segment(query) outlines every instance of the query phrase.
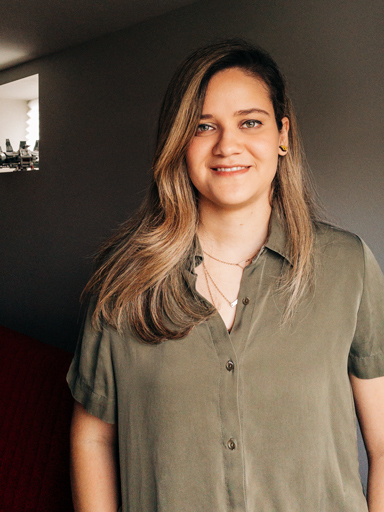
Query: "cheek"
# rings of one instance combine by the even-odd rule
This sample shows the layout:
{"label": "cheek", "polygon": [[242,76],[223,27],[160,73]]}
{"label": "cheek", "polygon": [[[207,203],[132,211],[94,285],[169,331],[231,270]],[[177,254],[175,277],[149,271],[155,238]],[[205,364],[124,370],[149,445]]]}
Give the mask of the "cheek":
{"label": "cheek", "polygon": [[259,151],[261,155],[262,153],[268,159],[278,155],[279,138],[277,133],[269,133],[262,137],[258,138],[255,142],[255,151]]}
{"label": "cheek", "polygon": [[191,143],[186,152],[185,156],[185,160],[187,168],[188,173],[192,181],[196,186],[195,182],[200,180],[204,174],[206,163],[206,152],[203,144],[199,143],[201,141],[197,140],[196,142]]}
{"label": "cheek", "polygon": [[194,183],[194,177],[195,171],[194,173],[195,167],[194,160],[192,156],[187,152],[185,156],[185,162],[188,175],[192,182]]}
{"label": "cheek", "polygon": [[186,151],[186,161],[191,163],[191,165],[199,165],[204,164],[206,160],[210,157],[212,149],[212,137],[206,137],[194,137],[188,147]]}
{"label": "cheek", "polygon": [[196,186],[195,181],[196,183],[196,170],[197,166],[195,160],[195,156],[196,156],[194,152],[187,151],[185,155],[185,159],[186,169],[189,177],[193,184],[194,185]]}
{"label": "cheek", "polygon": [[195,188],[200,192],[200,188],[204,187],[204,181],[203,177],[201,173],[197,172],[196,167],[190,166],[187,165],[187,171],[190,179]]}
{"label": "cheek", "polygon": [[185,157],[188,168],[191,168],[195,166],[199,159],[199,153],[200,153],[199,149],[199,145],[194,141],[192,141],[188,148],[186,152],[186,156]]}
{"label": "cheek", "polygon": [[262,162],[266,165],[270,165],[275,168],[277,167],[278,157],[278,138],[274,137],[267,137],[263,138],[260,138],[253,143],[252,147],[249,147],[249,151],[253,154],[257,161]]}

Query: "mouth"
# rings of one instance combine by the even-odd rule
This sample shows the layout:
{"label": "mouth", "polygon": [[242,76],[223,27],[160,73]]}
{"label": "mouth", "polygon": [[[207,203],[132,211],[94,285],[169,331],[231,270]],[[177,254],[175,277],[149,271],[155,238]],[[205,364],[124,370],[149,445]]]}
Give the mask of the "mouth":
{"label": "mouth", "polygon": [[221,173],[219,174],[226,173],[226,174],[233,173],[242,173],[247,171],[250,167],[251,166],[234,166],[230,167],[226,166],[221,166],[223,167],[212,167],[211,169],[216,173]]}

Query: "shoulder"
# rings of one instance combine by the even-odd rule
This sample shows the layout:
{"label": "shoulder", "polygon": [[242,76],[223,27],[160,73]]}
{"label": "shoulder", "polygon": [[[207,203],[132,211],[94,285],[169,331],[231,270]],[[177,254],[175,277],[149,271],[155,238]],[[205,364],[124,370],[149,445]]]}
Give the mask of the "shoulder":
{"label": "shoulder", "polygon": [[365,252],[367,247],[361,238],[357,234],[327,222],[321,221],[314,221],[314,246],[315,256],[322,258],[329,262],[332,261],[342,263],[348,267],[363,268],[364,266]]}
{"label": "shoulder", "polygon": [[351,248],[355,246],[361,248],[362,242],[361,238],[356,234],[352,232],[330,223],[319,220],[314,221],[314,226],[315,240],[318,242],[327,244],[331,243],[344,245],[346,244],[351,246]]}

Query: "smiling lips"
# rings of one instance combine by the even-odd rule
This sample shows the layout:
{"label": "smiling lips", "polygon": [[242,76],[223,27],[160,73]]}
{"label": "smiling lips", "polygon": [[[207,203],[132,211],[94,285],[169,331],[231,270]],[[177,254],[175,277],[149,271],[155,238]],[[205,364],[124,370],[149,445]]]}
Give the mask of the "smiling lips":
{"label": "smiling lips", "polygon": [[250,166],[234,166],[232,167],[213,167],[211,168],[215,173],[220,174],[228,174],[230,173],[235,174],[233,173],[239,174],[247,171],[248,170]]}

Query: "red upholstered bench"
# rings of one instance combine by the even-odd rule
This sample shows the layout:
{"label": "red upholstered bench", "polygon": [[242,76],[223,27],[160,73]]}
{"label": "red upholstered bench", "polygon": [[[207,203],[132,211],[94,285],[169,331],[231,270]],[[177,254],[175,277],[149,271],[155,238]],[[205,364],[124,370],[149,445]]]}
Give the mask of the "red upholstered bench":
{"label": "red upholstered bench", "polygon": [[64,379],[71,360],[71,354],[0,326],[0,512],[73,512],[69,476],[69,432],[73,400]]}

